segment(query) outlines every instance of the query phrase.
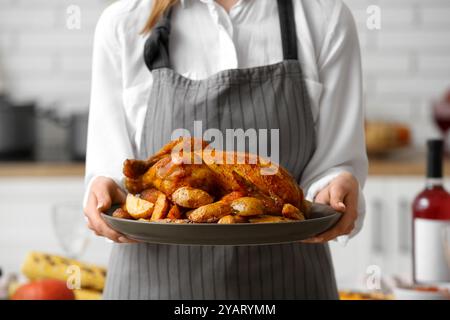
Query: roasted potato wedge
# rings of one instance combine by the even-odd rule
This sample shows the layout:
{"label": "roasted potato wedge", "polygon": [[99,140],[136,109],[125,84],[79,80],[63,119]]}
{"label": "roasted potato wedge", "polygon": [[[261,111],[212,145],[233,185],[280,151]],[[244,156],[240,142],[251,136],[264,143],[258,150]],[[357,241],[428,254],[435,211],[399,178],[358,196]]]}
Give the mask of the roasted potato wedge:
{"label": "roasted potato wedge", "polygon": [[238,223],[247,223],[249,222],[248,217],[244,216],[236,215],[234,215],[235,222]]}
{"label": "roasted potato wedge", "polygon": [[263,215],[259,215],[261,216],[254,217],[250,217],[249,220],[250,223],[270,223],[287,222],[290,220],[280,216]]}
{"label": "roasted potato wedge", "polygon": [[220,201],[224,202],[225,203],[230,203],[237,199],[244,197],[245,197],[245,193],[240,191],[234,191],[222,197]]}
{"label": "roasted potato wedge", "polygon": [[236,215],[229,215],[222,217],[218,222],[218,224],[230,224],[243,223],[247,223],[248,221],[245,217]]}
{"label": "roasted potato wedge", "polygon": [[133,219],[133,217],[122,207],[120,207],[113,212],[112,216],[117,218],[128,219]]}
{"label": "roasted potato wedge", "polygon": [[213,223],[219,221],[223,217],[231,214],[231,208],[229,204],[221,202],[222,201],[218,201],[213,203],[202,206],[194,210],[192,210],[186,213],[188,219],[194,222],[201,223]]}
{"label": "roasted potato wedge", "polygon": [[182,207],[189,208],[193,209],[201,207],[205,205],[210,204],[214,201],[213,197],[203,190],[189,187],[181,187],[174,192],[171,197],[173,202],[178,205]]}
{"label": "roasted potato wedge", "polygon": [[161,193],[162,192],[154,188],[148,188],[150,189],[143,190],[140,194],[140,198],[150,202],[154,203],[156,202],[158,197]]}
{"label": "roasted potato wedge", "polygon": [[236,223],[234,217],[234,215],[227,215],[219,219],[218,224],[232,224]]}
{"label": "roasted potato wedge", "polygon": [[165,194],[161,193],[158,196],[154,206],[154,209],[151,218],[152,221],[164,219],[166,216],[169,210],[169,202]]}
{"label": "roasted potato wedge", "polygon": [[286,218],[293,220],[297,220],[301,221],[305,220],[305,218],[302,212],[296,207],[290,204],[284,204],[283,208],[282,209],[282,215]]}
{"label": "roasted potato wedge", "polygon": [[264,206],[261,200],[251,197],[242,197],[231,202],[231,207],[234,213],[238,215],[245,216],[255,216],[260,215],[264,213]]}
{"label": "roasted potato wedge", "polygon": [[180,219],[182,215],[182,213],[178,205],[174,204],[169,210],[167,214],[167,218],[170,219]]}
{"label": "roasted potato wedge", "polygon": [[126,210],[129,214],[131,216],[135,219],[147,219],[151,217],[154,209],[154,204],[148,201],[142,199],[137,196],[131,195],[133,194],[128,194],[126,200]]}

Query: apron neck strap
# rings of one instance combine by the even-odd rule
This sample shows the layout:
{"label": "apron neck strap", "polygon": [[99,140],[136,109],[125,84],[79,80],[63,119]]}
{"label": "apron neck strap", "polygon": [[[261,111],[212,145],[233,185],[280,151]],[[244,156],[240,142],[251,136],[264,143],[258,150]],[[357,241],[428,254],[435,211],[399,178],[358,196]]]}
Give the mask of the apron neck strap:
{"label": "apron neck strap", "polygon": [[295,19],[294,11],[293,6],[293,0],[278,0],[278,6],[280,26],[284,60],[298,60],[297,43],[297,37]]}
{"label": "apron neck strap", "polygon": [[[150,35],[145,44],[144,51],[144,59],[147,66],[150,71],[161,68],[170,68],[169,41],[171,26],[171,19],[173,8],[173,6],[167,10],[152,30]],[[283,53],[283,60],[298,60],[297,43],[297,37],[293,4],[293,0],[277,0]]]}
{"label": "apron neck strap", "polygon": [[161,68],[170,68],[169,42],[169,38],[171,29],[171,19],[173,8],[173,6],[166,11],[152,30],[150,35],[147,40],[144,47],[144,60],[147,66],[150,71]]}

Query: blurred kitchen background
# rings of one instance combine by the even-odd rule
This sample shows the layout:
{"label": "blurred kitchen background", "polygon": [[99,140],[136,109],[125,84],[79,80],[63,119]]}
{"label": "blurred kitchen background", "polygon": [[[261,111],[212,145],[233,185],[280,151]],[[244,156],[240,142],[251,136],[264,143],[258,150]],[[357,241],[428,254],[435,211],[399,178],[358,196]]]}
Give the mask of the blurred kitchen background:
{"label": "blurred kitchen background", "polygon": [[[81,211],[87,115],[89,101],[92,43],[95,24],[102,10],[113,1],[100,0],[0,0],[0,126],[0,267],[4,273],[18,273],[27,253],[32,250],[73,257],[92,263],[106,266],[111,245],[104,240],[84,232]],[[359,30],[363,57],[368,146],[371,155],[370,174],[365,191],[367,202],[367,216],[364,230],[344,248],[335,243],[331,244],[340,288],[365,288],[365,278],[378,266],[382,276],[401,275],[408,276],[411,272],[411,201],[424,185],[425,164],[424,147],[427,138],[440,136],[443,132],[436,124],[439,119],[443,129],[450,116],[445,108],[450,102],[450,62],[450,0],[344,0],[353,11]],[[369,15],[366,10],[371,4],[381,7],[381,30],[369,30],[366,24]],[[70,19],[78,14],[80,8],[80,29]],[[450,160],[446,160],[446,176],[450,171]]]}

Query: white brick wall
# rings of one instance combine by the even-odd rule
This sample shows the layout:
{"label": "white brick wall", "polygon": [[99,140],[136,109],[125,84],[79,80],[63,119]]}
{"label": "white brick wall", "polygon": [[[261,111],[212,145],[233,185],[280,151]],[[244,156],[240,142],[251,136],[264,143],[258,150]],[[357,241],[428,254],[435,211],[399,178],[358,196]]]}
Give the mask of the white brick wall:
{"label": "white brick wall", "polygon": [[[16,99],[36,99],[44,106],[55,102],[60,103],[63,108],[87,108],[89,99],[92,45],[95,24],[101,12],[113,0],[0,0],[0,77],[6,88]],[[78,5],[81,10],[81,30],[69,30],[66,26],[66,21],[68,16],[67,9],[69,5]]]}
{"label": "white brick wall", "polygon": [[[365,95],[366,111],[368,119],[392,119],[408,122],[412,127],[416,145],[423,146],[425,138],[432,136],[437,136],[438,132],[433,123],[431,108],[432,102],[440,98],[450,86],[450,0],[344,0],[352,11],[356,19],[359,33],[361,38],[365,84]],[[381,30],[369,30],[366,25],[368,15],[366,10],[369,5],[378,5],[381,10]]]}
{"label": "white brick wall", "polygon": [[[430,103],[441,96],[450,85],[450,0],[343,0],[349,5],[356,19],[361,39],[365,80],[365,93],[368,118],[403,120],[411,124],[414,129],[415,140],[418,145],[422,145],[425,138],[437,132],[433,125],[430,110]],[[16,97],[24,99],[37,99],[44,105],[58,100],[65,106],[87,107],[89,97],[90,65],[93,30],[99,14],[112,0],[0,0],[0,75],[7,87]],[[82,11],[81,22],[81,30],[68,30],[65,25],[67,5],[79,5]],[[368,30],[366,23],[367,15],[366,10],[369,5],[379,5],[382,11],[382,30]]]}

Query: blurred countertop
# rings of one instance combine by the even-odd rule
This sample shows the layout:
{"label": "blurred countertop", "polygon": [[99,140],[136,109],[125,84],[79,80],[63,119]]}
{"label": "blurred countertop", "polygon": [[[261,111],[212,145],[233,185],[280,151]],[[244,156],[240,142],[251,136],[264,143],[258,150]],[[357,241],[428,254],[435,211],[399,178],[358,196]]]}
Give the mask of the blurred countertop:
{"label": "blurred countertop", "polygon": [[[62,162],[0,162],[0,177],[82,177],[84,174],[85,168],[83,162]],[[409,150],[381,157],[370,157],[369,164],[369,175],[374,176],[425,176],[425,154],[422,152]],[[446,156],[445,163],[445,175],[450,177],[450,158]]]}
{"label": "blurred countertop", "polygon": [[84,163],[78,162],[79,163],[71,162],[0,162],[0,178],[3,177],[80,177],[84,176],[85,168]]}
{"label": "blurred countertop", "polygon": [[[407,148],[402,150],[398,150],[382,156],[373,156],[369,157],[369,176],[420,176],[425,177],[426,173],[426,154],[424,150],[411,149]],[[447,154],[444,159],[444,176],[450,176],[450,158]]]}

